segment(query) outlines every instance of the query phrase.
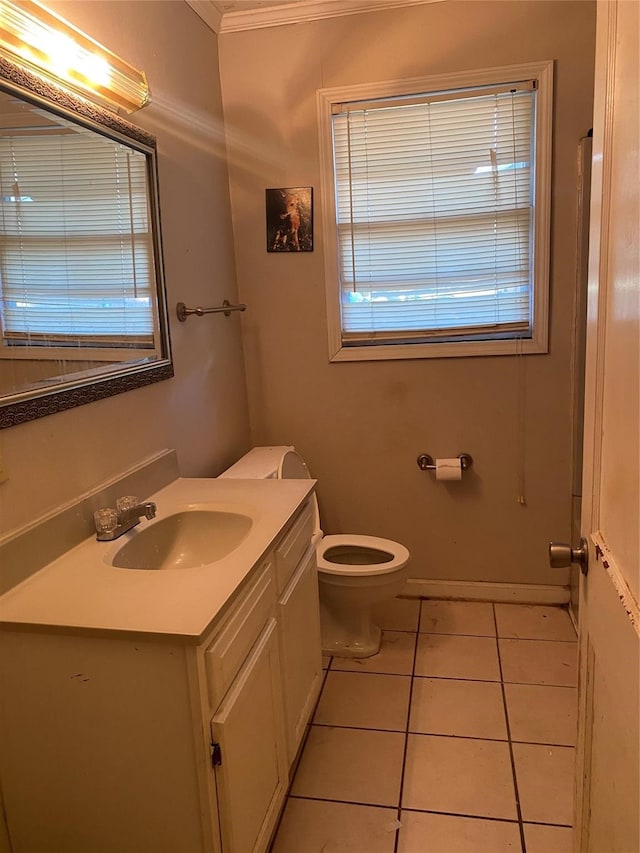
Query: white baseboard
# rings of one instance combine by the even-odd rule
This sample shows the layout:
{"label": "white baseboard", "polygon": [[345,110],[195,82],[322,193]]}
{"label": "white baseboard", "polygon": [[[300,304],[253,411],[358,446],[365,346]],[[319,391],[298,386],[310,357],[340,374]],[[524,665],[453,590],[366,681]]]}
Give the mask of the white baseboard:
{"label": "white baseboard", "polygon": [[408,597],[432,598],[441,599],[456,599],[474,601],[489,601],[505,603],[521,603],[559,605],[568,603],[570,599],[570,591],[568,587],[561,586],[490,582],[456,581],[420,579],[416,578],[407,580],[407,586],[401,595]]}

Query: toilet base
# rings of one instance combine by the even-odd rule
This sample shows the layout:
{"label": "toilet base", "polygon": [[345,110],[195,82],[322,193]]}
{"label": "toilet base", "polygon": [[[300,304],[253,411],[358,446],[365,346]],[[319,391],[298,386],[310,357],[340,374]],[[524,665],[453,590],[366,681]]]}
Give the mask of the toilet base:
{"label": "toilet base", "polygon": [[322,653],[325,655],[346,658],[366,658],[376,654],[380,651],[382,633],[381,628],[372,621],[370,609],[337,609],[333,606],[330,610],[320,602]]}

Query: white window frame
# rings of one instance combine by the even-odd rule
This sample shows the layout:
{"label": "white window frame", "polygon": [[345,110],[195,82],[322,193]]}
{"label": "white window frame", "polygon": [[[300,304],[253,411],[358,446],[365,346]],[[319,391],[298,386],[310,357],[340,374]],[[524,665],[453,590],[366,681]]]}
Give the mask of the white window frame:
{"label": "white window frame", "polygon": [[[325,269],[325,279],[330,362],[351,361],[526,354],[548,352],[548,330],[553,87],[553,59],[536,62],[451,74],[322,89],[317,92],[318,121],[320,138],[321,196]],[[340,283],[332,136],[332,111],[335,104],[511,83],[530,79],[536,82],[534,204],[531,247],[532,267],[532,336],[526,338],[444,341],[371,345],[343,345],[340,303]]]}

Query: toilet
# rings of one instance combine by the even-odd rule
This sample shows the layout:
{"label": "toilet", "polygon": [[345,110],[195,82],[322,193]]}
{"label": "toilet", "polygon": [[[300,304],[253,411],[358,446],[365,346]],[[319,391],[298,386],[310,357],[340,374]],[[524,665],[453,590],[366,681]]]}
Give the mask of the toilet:
{"label": "toilet", "polygon": [[[372,612],[374,606],[399,594],[405,586],[410,555],[404,546],[392,540],[364,535],[322,535],[317,500],[313,494],[314,530],[312,541],[315,545],[318,569],[322,644],[324,654],[341,657],[362,658],[376,654],[380,650],[381,628],[373,621]],[[245,479],[307,479],[311,476],[304,460],[292,446],[255,447],[219,477]]]}

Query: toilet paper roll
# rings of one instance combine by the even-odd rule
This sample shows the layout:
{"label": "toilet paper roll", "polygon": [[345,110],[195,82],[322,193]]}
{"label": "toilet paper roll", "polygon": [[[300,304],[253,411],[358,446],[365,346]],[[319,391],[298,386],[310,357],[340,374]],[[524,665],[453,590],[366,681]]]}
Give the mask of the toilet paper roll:
{"label": "toilet paper roll", "polygon": [[453,481],[461,480],[462,476],[462,464],[460,458],[457,457],[453,458],[437,458],[435,462],[435,470],[436,480]]}

